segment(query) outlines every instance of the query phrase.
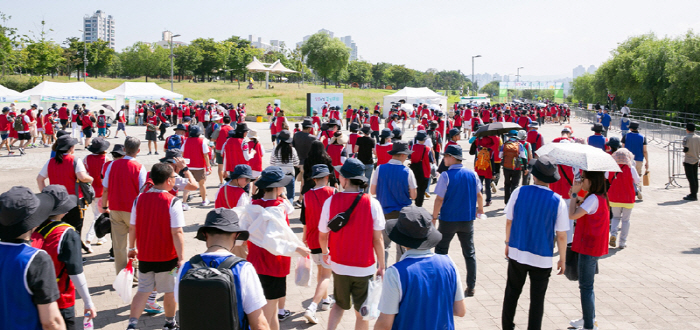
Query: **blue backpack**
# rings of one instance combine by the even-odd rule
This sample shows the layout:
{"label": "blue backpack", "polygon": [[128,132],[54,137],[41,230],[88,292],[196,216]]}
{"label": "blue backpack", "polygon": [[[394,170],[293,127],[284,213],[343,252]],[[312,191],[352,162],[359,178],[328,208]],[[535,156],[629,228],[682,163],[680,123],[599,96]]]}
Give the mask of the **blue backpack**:
{"label": "blue backpack", "polygon": [[169,137],[167,145],[167,150],[175,149],[179,149],[182,147],[183,141],[182,136],[178,135],[173,135]]}

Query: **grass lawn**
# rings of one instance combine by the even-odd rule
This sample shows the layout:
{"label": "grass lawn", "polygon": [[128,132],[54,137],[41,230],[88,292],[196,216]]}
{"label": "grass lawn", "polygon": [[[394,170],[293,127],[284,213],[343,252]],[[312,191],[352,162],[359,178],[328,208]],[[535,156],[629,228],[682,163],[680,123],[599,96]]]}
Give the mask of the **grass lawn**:
{"label": "grass lawn", "polygon": [[[264,114],[268,102],[273,104],[275,99],[281,100],[281,108],[285,110],[288,115],[304,115],[306,106],[306,93],[344,93],[344,105],[350,104],[355,108],[362,106],[372,107],[378,102],[383,102],[383,97],[396,92],[395,90],[362,89],[354,88],[337,88],[330,86],[325,90],[322,85],[307,84],[302,86],[294,83],[270,83],[275,89],[265,90],[263,81],[260,85],[257,81],[253,90],[246,89],[243,82],[239,90],[238,83],[220,82],[208,83],[174,82],[174,91],[195,100],[206,100],[212,97],[222,103],[246,103],[249,114]],[[117,87],[126,81],[143,82],[144,78],[130,80],[103,78],[88,78],[86,83],[99,90],[106,91]],[[170,89],[170,80],[149,79],[149,82],[154,82],[163,88]],[[58,77],[53,79],[45,76],[45,80],[60,82],[76,82],[75,78],[70,80],[66,77]]]}

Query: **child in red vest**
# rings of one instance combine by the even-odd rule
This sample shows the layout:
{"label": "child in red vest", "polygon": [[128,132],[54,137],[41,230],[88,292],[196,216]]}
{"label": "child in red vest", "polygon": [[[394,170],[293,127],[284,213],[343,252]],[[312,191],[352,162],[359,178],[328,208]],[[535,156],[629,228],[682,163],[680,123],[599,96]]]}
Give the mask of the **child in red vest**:
{"label": "child in red vest", "polygon": [[229,173],[229,179],[228,183],[220,187],[216,195],[215,204],[215,208],[226,208],[230,209],[236,207],[249,205],[251,201],[246,189],[254,177],[250,165],[240,164],[235,166],[234,170]]}

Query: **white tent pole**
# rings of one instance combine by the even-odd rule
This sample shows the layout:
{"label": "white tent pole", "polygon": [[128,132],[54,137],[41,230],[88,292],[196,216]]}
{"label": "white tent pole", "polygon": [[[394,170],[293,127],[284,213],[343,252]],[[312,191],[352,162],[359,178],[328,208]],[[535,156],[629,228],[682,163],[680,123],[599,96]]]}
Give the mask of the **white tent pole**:
{"label": "white tent pole", "polygon": [[266,89],[269,89],[269,71],[267,71],[266,74],[266,79],[265,77],[266,81],[265,81],[266,83]]}

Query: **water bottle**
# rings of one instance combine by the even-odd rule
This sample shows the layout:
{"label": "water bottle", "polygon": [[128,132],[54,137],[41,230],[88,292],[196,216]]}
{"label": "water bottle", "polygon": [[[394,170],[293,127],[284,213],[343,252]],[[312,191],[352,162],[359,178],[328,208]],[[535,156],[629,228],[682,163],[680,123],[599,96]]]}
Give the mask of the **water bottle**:
{"label": "water bottle", "polygon": [[89,312],[84,315],[85,317],[83,324],[84,324],[84,330],[94,330],[93,321],[92,319],[88,319],[90,320],[86,319],[92,315]]}

